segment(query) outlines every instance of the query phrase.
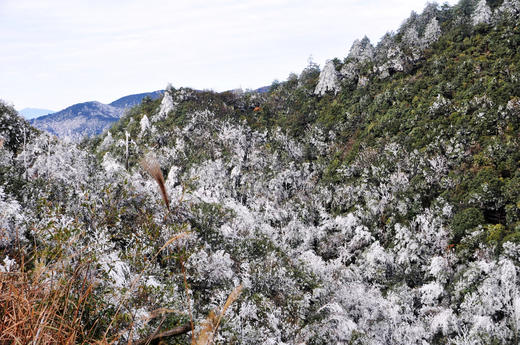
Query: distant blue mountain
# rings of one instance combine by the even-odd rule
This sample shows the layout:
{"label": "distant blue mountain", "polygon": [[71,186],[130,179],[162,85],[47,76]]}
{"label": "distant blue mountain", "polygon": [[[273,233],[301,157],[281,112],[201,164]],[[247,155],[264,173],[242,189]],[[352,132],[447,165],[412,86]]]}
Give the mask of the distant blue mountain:
{"label": "distant blue mountain", "polygon": [[108,105],[110,105],[114,107],[121,108],[130,108],[137,105],[141,103],[144,98],[148,96],[149,97],[153,99],[156,99],[162,96],[164,90],[158,90],[160,91],[155,91],[153,92],[136,94],[122,97],[115,101],[114,101]]}
{"label": "distant blue mountain", "polygon": [[17,112],[27,119],[30,119],[42,116],[56,112],[53,110],[34,108],[25,108]]}
{"label": "distant blue mountain", "polygon": [[123,97],[109,104],[104,104],[94,101],[75,104],[60,111],[43,116],[30,120],[30,123],[34,126],[62,138],[67,137],[71,139],[76,140],[86,136],[94,136],[100,134],[123,116],[126,110],[141,103],[145,97],[149,97],[153,99],[158,99],[163,94],[163,90],[151,92],[136,94]]}
{"label": "distant blue mountain", "polygon": [[271,87],[272,86],[263,86],[265,87],[261,87],[255,90],[255,92],[262,93],[266,93],[270,91]]}

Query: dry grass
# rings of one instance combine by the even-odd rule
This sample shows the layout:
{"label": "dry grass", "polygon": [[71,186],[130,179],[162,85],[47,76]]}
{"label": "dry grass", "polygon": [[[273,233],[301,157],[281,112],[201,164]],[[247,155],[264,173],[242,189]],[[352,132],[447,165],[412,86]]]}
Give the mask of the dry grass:
{"label": "dry grass", "polygon": [[[98,324],[99,313],[90,272],[90,264],[78,264],[75,268],[70,265],[71,261],[53,257],[53,261],[61,263],[60,270],[56,265],[52,267],[44,265],[44,260],[37,260],[38,255],[33,252],[32,265],[20,264],[21,269],[15,272],[0,273],[0,345],[15,344],[47,345],[54,344],[63,344],[108,345],[121,341],[122,334],[132,334],[130,329],[120,329],[120,325],[116,321],[123,305],[137,285],[148,266],[156,260],[158,255],[170,245],[188,234],[182,231],[171,238],[160,248],[152,259],[134,279],[125,294],[120,298],[114,315],[103,325]],[[160,326],[150,335],[134,343],[144,344],[170,337],[192,332],[192,345],[209,345],[213,344],[217,330],[226,311],[238,297],[242,287],[238,286],[230,295],[219,313],[211,312],[206,321],[202,324],[199,332],[195,335],[185,267],[181,263],[187,296],[188,312],[191,322],[159,333]],[[170,210],[164,179],[158,162],[153,157],[141,160],[141,165],[153,178],[157,183],[166,206]],[[161,307],[151,314],[151,318],[173,312],[177,312]],[[23,259],[25,251],[19,248],[19,257]],[[28,272],[23,267],[32,267]],[[132,344],[131,335],[128,341]]]}
{"label": "dry grass", "polygon": [[[121,297],[120,305],[103,335],[93,335],[99,310],[95,310],[93,286],[88,277],[89,266],[86,264],[80,265],[74,270],[64,270],[57,272],[56,267],[43,267],[36,261],[30,274],[21,270],[14,272],[0,273],[0,345],[15,344],[47,345],[58,344],[111,345],[120,340],[120,335],[128,330],[113,329],[114,336],[108,336],[122,304],[128,296]],[[132,343],[135,345],[148,344],[152,340],[158,340],[192,332],[192,345],[210,345],[214,343],[214,339],[224,315],[229,308],[238,298],[242,288],[241,284],[233,290],[218,314],[212,310],[195,335],[191,313],[186,275],[183,267],[184,282],[187,291],[188,309],[190,323],[159,332],[159,327],[152,335]],[[173,313],[183,313],[165,308],[160,308],[150,313],[150,318]],[[179,233],[164,244],[156,255],[165,249],[170,244],[187,235],[187,233]],[[48,278],[50,270],[63,278]],[[128,293],[132,291],[139,278],[131,284]],[[90,330],[85,327],[85,319],[90,321]],[[131,337],[128,342],[132,344]]]}
{"label": "dry grass", "polygon": [[216,330],[217,322],[217,317],[214,311],[210,311],[209,315],[202,325],[202,327],[199,332],[196,339],[194,337],[191,345],[208,345],[212,343],[214,334]]}
{"label": "dry grass", "polygon": [[236,301],[239,296],[242,289],[242,285],[239,285],[234,289],[228,297],[218,316],[217,317],[214,311],[210,311],[210,312],[196,338],[197,339],[193,338],[192,345],[209,345],[213,344],[214,338],[223,317],[228,308]]}
{"label": "dry grass", "polygon": [[81,280],[79,268],[73,274],[73,278],[61,281],[46,281],[38,277],[32,277],[24,272],[0,273],[0,344],[31,344],[35,345],[58,344],[94,344],[88,338],[89,331],[82,326],[82,317],[85,311],[92,292],[92,286],[85,280]]}
{"label": "dry grass", "polygon": [[[115,321],[122,305],[129,296],[142,276],[143,272],[134,280],[126,294],[121,298],[119,307],[102,336],[93,334],[98,321],[99,310],[95,310],[93,290],[93,286],[88,277],[89,265],[80,265],[73,271],[70,266],[58,271],[57,266],[47,267],[35,261],[34,266],[30,273],[21,270],[14,272],[0,273],[0,345],[15,344],[47,345],[54,344],[87,344],[108,345],[119,341],[119,336],[127,330],[112,330]],[[193,328],[188,324],[188,329],[180,327],[157,335],[159,338],[187,332]],[[163,245],[156,254],[154,258],[169,245],[188,234],[183,232],[174,236]],[[168,309],[162,308],[154,311],[159,314],[173,311]],[[92,324],[90,329],[85,328],[85,318]],[[108,336],[111,330],[116,336]],[[51,275],[62,277],[50,279]],[[24,267],[23,263],[19,266]]]}

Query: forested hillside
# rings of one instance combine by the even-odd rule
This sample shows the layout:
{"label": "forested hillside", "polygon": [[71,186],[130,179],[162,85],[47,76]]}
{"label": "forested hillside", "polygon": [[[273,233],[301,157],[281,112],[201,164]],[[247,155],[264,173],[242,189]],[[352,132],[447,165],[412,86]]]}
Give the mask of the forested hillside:
{"label": "forested hillside", "polygon": [[[27,330],[6,316],[0,326],[0,342],[14,339],[14,330],[25,340],[61,339],[66,333],[70,343],[146,343],[146,339],[173,344],[419,344],[519,344],[520,315],[520,0],[463,0],[453,7],[429,4],[421,14],[413,13],[396,32],[387,33],[375,46],[366,37],[355,42],[345,58],[329,60],[322,68],[312,63],[298,75],[292,73],[285,82],[274,82],[267,92],[215,92],[169,87],[159,100],[146,99],[101,136],[73,145],[31,128],[10,106],[0,105],[0,216],[2,263],[0,310],[6,315],[15,315],[11,296],[20,282],[35,290],[33,307],[35,318],[27,321]],[[158,334],[181,326],[182,330],[162,336]]]}

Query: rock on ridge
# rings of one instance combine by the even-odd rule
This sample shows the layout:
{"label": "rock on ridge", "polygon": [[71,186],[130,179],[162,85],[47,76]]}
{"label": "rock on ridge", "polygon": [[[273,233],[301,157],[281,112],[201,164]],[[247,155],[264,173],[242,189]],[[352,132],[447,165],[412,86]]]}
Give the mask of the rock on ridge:
{"label": "rock on ridge", "polygon": [[322,96],[329,91],[333,91],[336,95],[340,88],[339,82],[336,70],[333,61],[327,60],[326,64],[321,72],[319,77],[319,81],[315,89],[314,94]]}

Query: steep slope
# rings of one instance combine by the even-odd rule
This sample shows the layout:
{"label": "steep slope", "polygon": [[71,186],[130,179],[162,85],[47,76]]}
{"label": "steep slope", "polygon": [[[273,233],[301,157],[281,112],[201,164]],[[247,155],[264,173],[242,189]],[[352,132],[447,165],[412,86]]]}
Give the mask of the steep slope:
{"label": "steep slope", "polygon": [[[93,281],[95,294],[83,318],[89,334],[107,334],[122,342],[194,321],[200,330],[212,309],[221,310],[230,292],[241,283],[243,289],[237,301],[229,306],[214,342],[230,344],[517,344],[520,321],[520,54],[519,1],[462,1],[454,7],[429,4],[422,14],[412,14],[395,34],[388,34],[375,47],[366,39],[355,42],[345,60],[332,59],[322,71],[315,63],[281,83],[273,83],[268,92],[211,92],[169,88],[159,100],[147,99],[124,115],[107,133],[82,143],[82,149],[45,136],[34,137],[26,147],[10,151],[17,171],[26,172],[28,179],[19,179],[22,187],[0,195],[0,201],[11,205],[4,228],[24,235],[17,241],[39,255],[36,266],[65,267],[62,271],[47,269],[48,277],[69,277],[66,272],[79,272],[80,281]],[[158,161],[154,176],[164,175],[167,198],[161,198],[158,186],[141,166]],[[190,344],[189,335],[163,341]],[[22,219],[14,217],[16,208],[25,208]],[[16,177],[16,171],[10,171],[4,180]],[[8,132],[19,127],[7,125]]]}
{"label": "steep slope", "polygon": [[146,96],[156,100],[162,93],[162,91],[154,91],[154,92],[131,95],[123,97],[107,105],[97,102],[87,102],[73,105],[63,110],[31,120],[31,124],[40,129],[48,132],[62,138],[67,138],[75,140],[96,135],[108,128],[122,116],[126,110],[139,104]]}
{"label": "steep slope", "polygon": [[[191,253],[189,273],[201,274],[200,266],[211,265],[212,255],[229,253],[232,262],[228,281],[248,279],[245,299],[255,307],[253,316],[241,309],[236,317],[250,326],[246,336],[251,342],[368,343],[482,343],[515,343],[519,307],[518,258],[520,230],[518,201],[520,72],[518,2],[506,2],[492,6],[466,0],[453,8],[429,5],[421,15],[412,15],[395,34],[389,34],[374,48],[366,39],[355,43],[345,61],[331,60],[321,72],[314,64],[286,82],[273,85],[267,94],[195,93],[188,90],[169,90],[161,104],[171,104],[166,117],[158,102],[135,109],[100,140],[99,155],[133,165],[141,156],[153,151],[168,174],[167,183],[173,195],[192,205],[190,224],[204,245]],[[205,271],[202,285],[193,286],[210,301],[222,280]],[[273,323],[267,321],[271,315],[278,315]],[[123,150],[127,136],[129,151]]]}

